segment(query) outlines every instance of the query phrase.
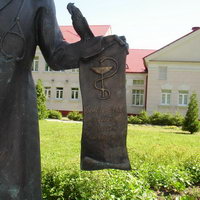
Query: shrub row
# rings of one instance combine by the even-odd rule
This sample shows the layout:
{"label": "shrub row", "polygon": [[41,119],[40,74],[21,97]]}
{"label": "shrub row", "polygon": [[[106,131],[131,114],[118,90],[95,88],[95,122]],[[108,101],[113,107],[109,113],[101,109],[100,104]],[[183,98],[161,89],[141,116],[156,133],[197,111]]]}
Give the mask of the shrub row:
{"label": "shrub row", "polygon": [[44,200],[103,200],[138,200],[142,199],[149,200],[157,199],[155,193],[149,189],[149,185],[145,181],[133,176],[131,173],[107,170],[96,172],[90,172],[70,171],[59,169],[61,170],[56,169],[51,171],[43,171],[42,183],[43,199]]}
{"label": "shrub row", "polygon": [[[72,111],[74,112],[69,112],[67,116],[70,120],[79,121],[83,120],[83,116],[82,113],[76,112],[78,111]],[[57,119],[61,120],[62,118],[62,116],[61,112],[54,110],[48,110],[47,113],[47,118],[52,119]]]}
{"label": "shrub row", "polygon": [[[184,120],[183,116],[178,113],[174,114],[175,115],[168,113],[163,113],[155,112],[150,116],[147,115],[146,111],[142,111],[138,116],[129,116],[128,119],[128,123],[133,124],[144,124],[163,125],[167,125],[182,126]],[[74,112],[68,112],[70,113],[66,116],[71,120],[78,121],[82,121],[83,119],[83,114],[76,111],[72,111]],[[62,114],[58,111],[52,110],[48,110],[48,118],[53,119],[60,119],[62,118]]]}
{"label": "shrub row", "polygon": [[78,111],[72,111],[74,112],[69,112],[68,116],[67,114],[68,119],[76,121],[82,121],[83,120],[83,116],[82,113],[76,112]]}
{"label": "shrub row", "polygon": [[184,119],[184,117],[178,113],[174,114],[174,115],[169,113],[165,113],[155,112],[150,116],[147,115],[146,111],[142,111],[138,116],[129,116],[128,119],[128,123],[135,124],[146,124],[159,125],[182,126]]}
{"label": "shrub row", "polygon": [[191,159],[186,161],[179,166],[158,166],[154,164],[143,164],[138,168],[133,166],[134,170],[130,171],[108,170],[89,172],[81,172],[77,170],[72,171],[61,168],[53,169],[43,169],[42,178],[43,200],[65,200],[63,199],[72,200],[119,200],[143,200],[141,199],[150,200],[157,199],[155,191],[171,193],[184,191],[188,187],[200,185],[200,162],[196,159]]}
{"label": "shrub row", "polygon": [[48,110],[48,118],[51,119],[57,119],[61,120],[62,119],[62,115],[59,111],[53,110]]}
{"label": "shrub row", "polygon": [[[147,115],[146,111],[142,111],[138,116],[134,116],[132,115],[128,117],[128,123],[133,124],[143,124],[162,125],[182,126],[184,120],[183,116],[177,113],[173,115],[174,114],[166,113],[162,113],[156,112],[154,113],[150,116]],[[82,121],[83,119],[83,114],[76,111],[72,111],[74,112],[68,112],[70,113],[66,116],[71,120],[78,121]],[[52,110],[48,110],[48,118],[53,119],[62,119],[62,114],[58,111]]]}

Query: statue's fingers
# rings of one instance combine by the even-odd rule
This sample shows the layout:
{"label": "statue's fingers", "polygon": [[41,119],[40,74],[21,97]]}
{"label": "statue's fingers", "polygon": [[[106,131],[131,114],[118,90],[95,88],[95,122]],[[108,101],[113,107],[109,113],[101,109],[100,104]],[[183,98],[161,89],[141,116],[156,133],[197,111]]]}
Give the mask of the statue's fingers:
{"label": "statue's fingers", "polygon": [[124,39],[126,38],[122,36],[120,37],[116,35],[114,35],[115,40],[121,45],[122,45],[122,46],[126,44],[126,42],[122,39]]}
{"label": "statue's fingers", "polygon": [[127,42],[126,44],[126,40],[125,36],[120,36],[120,37],[116,35],[112,35],[104,37],[105,42],[108,43],[115,41],[117,41],[120,45],[124,46],[122,45],[128,46]]}

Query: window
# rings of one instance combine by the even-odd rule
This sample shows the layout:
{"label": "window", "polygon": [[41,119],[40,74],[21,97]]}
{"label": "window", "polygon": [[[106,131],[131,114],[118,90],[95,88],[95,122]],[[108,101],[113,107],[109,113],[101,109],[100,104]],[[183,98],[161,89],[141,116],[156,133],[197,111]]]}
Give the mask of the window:
{"label": "window", "polygon": [[79,71],[79,69],[75,68],[70,70],[74,73],[78,73]]}
{"label": "window", "polygon": [[71,99],[74,100],[78,100],[79,89],[77,88],[71,88]]}
{"label": "window", "polygon": [[133,85],[144,85],[144,80],[133,80]]}
{"label": "window", "polygon": [[45,66],[45,70],[46,72],[53,71],[48,65],[47,63]]}
{"label": "window", "polygon": [[46,99],[50,99],[51,97],[51,87],[46,87],[44,88],[45,90],[44,89],[45,93]]}
{"label": "window", "polygon": [[179,92],[179,105],[183,106],[187,106],[188,104],[188,91],[182,90],[180,91]]}
{"label": "window", "polygon": [[162,90],[161,100],[161,104],[164,105],[170,105],[171,101],[171,90]]}
{"label": "window", "polygon": [[61,87],[57,87],[56,90],[56,99],[63,99],[63,88]]}
{"label": "window", "polygon": [[36,56],[33,61],[32,66],[32,71],[36,72],[37,70],[38,72],[39,64],[39,58],[40,57]]}
{"label": "window", "polygon": [[132,104],[138,106],[142,106],[144,103],[144,90],[133,90],[132,93],[132,98],[133,96],[132,100]]}
{"label": "window", "polygon": [[162,67],[164,66],[160,67],[159,68],[159,80],[167,80],[167,67]]}

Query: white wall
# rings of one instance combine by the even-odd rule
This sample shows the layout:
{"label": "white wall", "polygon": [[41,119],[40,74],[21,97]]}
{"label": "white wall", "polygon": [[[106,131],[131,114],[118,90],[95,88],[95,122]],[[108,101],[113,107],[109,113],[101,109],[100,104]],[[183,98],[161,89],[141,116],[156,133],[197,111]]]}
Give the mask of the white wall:
{"label": "white wall", "polygon": [[[126,91],[127,111],[130,114],[138,114],[143,110],[145,110],[145,102],[146,86],[146,80],[147,74],[145,73],[127,73],[126,76]],[[144,98],[143,100],[144,104],[141,106],[134,106],[132,103],[132,93],[133,89],[140,90],[144,90]],[[133,85],[133,80],[144,80],[144,85]]]}
{"label": "white wall", "polygon": [[[187,110],[187,106],[178,106],[179,90],[188,90],[190,96],[194,92],[196,92],[199,100],[200,98],[200,62],[159,62],[154,61],[148,63],[148,79],[147,102],[147,110],[150,115],[155,111],[165,112],[169,112],[173,113],[178,112],[184,115]],[[161,105],[161,89],[169,89],[172,91],[171,96],[171,104],[168,106]],[[159,66],[167,66],[167,80],[159,80]]]}
{"label": "white wall", "polygon": [[[44,87],[51,87],[51,98],[47,100],[47,105],[48,109],[60,110],[67,111],[82,111],[82,104],[80,88],[79,83],[79,73],[77,72],[72,72],[72,70],[65,70],[65,72],[59,72],[53,71],[47,72],[45,71],[45,67],[46,63],[43,57],[38,47],[35,56],[39,56],[39,71],[37,72],[32,72],[35,83],[36,83],[38,79],[42,79]],[[135,89],[143,89],[144,91],[144,105],[145,103],[145,98],[146,78],[147,74],[145,73],[136,73],[138,74],[131,73],[127,73],[126,76],[126,88],[127,112],[130,114],[138,114],[140,111],[145,109],[145,105],[141,106],[133,106],[132,103],[132,90]],[[58,100],[54,97],[56,97],[56,87],[63,87],[64,89],[64,96],[63,100]],[[71,100],[71,88],[74,88],[72,87],[79,88],[79,99],[77,100]],[[144,85],[139,86],[135,85],[134,87],[133,82],[134,78],[136,80],[144,80]]]}

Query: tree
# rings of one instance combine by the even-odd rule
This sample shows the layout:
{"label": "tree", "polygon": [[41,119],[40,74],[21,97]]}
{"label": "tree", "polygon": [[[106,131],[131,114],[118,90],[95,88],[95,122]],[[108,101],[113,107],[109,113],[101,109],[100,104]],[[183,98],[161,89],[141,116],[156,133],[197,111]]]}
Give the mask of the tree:
{"label": "tree", "polygon": [[195,132],[197,132],[199,129],[200,128],[198,119],[199,115],[199,111],[198,104],[197,95],[194,93],[193,93],[190,98],[190,102],[189,103],[187,112],[185,116],[182,128],[183,130],[188,131],[192,134]]}
{"label": "tree", "polygon": [[47,118],[48,112],[47,113],[46,102],[46,98],[44,92],[44,88],[41,80],[39,79],[37,82],[36,87],[37,101],[38,117],[39,119],[43,119]]}

